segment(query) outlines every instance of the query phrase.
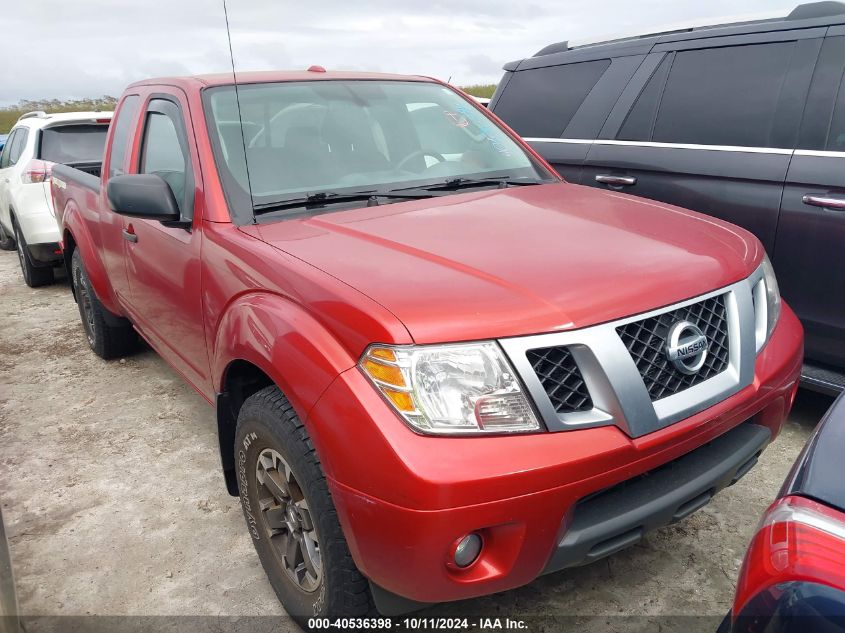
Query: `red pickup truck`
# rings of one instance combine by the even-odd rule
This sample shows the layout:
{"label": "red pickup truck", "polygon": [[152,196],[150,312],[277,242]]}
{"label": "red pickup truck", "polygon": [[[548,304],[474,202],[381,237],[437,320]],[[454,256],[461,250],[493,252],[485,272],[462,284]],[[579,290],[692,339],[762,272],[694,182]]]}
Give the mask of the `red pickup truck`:
{"label": "red pickup truck", "polygon": [[649,530],[682,519],[745,474],[780,429],[795,396],[802,356],[802,330],[792,311],[780,301],[776,281],[759,240],[740,228],[696,213],[627,195],[568,184],[496,117],[448,85],[422,78],[314,70],[240,75],[237,88],[229,75],[158,79],[132,84],[120,99],[99,176],[62,166],[53,168],[52,188],[69,275],[89,344],[104,359],[128,353],[140,335],[216,408],[223,471],[230,494],[239,495],[249,532],[274,589],[291,616],[317,627],[315,618],[403,613],[425,603],[462,599],[517,587],[549,572],[599,559],[636,542]]}

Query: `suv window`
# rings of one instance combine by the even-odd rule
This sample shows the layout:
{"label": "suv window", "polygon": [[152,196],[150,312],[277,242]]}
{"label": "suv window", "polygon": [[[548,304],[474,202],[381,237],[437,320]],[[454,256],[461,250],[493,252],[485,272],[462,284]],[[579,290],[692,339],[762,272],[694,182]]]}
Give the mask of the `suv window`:
{"label": "suv window", "polygon": [[643,89],[626,118],[618,134],[616,139],[634,141],[647,141],[651,139],[655,116],[666,81],[671,64],[672,54],[667,54],[655,70]]}
{"label": "suv window", "polygon": [[28,137],[28,128],[19,128],[16,133],[10,144],[10,150],[8,162],[9,166],[14,165],[17,163],[22,153]]}
{"label": "suv window", "polygon": [[591,61],[519,71],[515,71],[495,107],[495,113],[523,137],[557,138],[561,135],[589,93],[610,65],[610,59]]}
{"label": "suv window", "polygon": [[147,113],[141,150],[140,173],[159,175],[170,187],[178,204],[182,218],[190,217],[191,206],[187,200],[193,186],[189,181],[189,175],[187,151],[180,138],[180,125],[170,111],[177,107],[169,101],[153,100]]}
{"label": "suv window", "polygon": [[41,134],[39,159],[66,164],[93,162],[101,162],[102,160],[108,126],[104,124],[66,125],[44,129]]}
{"label": "suv window", "polygon": [[[780,42],[751,45],[682,51],[676,53],[657,113],[651,140],[659,142],[762,147],[769,146],[782,85],[787,73],[795,42]],[[650,81],[659,82],[659,72]]]}
{"label": "suv window", "polygon": [[845,152],[845,79],[840,83],[827,137],[824,150],[832,151]]}
{"label": "suv window", "polygon": [[121,175],[125,173],[126,153],[130,133],[133,128],[139,105],[139,98],[136,94],[125,97],[113,124],[115,128],[111,144],[108,177]]}
{"label": "suv window", "polygon": [[20,130],[17,129],[12,131],[6,141],[6,143],[0,156],[0,168],[5,168],[9,166],[10,161],[10,157],[12,145],[15,141],[18,134]]}

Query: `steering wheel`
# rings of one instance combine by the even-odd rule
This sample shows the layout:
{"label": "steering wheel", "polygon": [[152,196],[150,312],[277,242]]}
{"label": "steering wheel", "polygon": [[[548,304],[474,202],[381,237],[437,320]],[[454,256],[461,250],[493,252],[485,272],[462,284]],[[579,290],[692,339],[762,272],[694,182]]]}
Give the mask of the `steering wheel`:
{"label": "steering wheel", "polygon": [[446,162],[446,158],[441,154],[431,150],[419,149],[413,151],[402,159],[399,162],[396,167],[397,170],[402,170],[407,163],[413,159],[419,156],[423,157],[428,156],[436,159],[439,163]]}

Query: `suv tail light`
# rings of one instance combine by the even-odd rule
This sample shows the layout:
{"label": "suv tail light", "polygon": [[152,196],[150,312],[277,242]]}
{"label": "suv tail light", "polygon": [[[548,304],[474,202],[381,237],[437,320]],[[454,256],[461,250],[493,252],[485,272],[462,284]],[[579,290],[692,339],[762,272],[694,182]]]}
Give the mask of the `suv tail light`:
{"label": "suv tail light", "polygon": [[48,180],[51,176],[52,167],[55,163],[49,161],[45,161],[37,159],[31,159],[22,174],[21,179],[24,184],[42,183]]}
{"label": "suv tail light", "polygon": [[781,583],[798,580],[818,583],[845,590],[845,514],[814,501],[799,496],[788,496],[777,501],[771,506],[761,522],[748,550],[740,572],[732,614],[735,619],[753,597],[769,588]]}

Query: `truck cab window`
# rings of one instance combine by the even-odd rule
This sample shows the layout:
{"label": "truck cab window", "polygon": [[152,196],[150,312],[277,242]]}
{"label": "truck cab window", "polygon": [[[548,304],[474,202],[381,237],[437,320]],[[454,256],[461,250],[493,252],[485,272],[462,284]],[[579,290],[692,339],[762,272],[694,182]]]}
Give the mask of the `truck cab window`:
{"label": "truck cab window", "polygon": [[136,117],[139,106],[139,95],[131,95],[125,98],[118,112],[114,124],[114,131],[111,146],[109,161],[109,177],[125,174],[126,153],[131,132],[135,129]]}
{"label": "truck cab window", "polygon": [[168,115],[161,112],[150,111],[147,115],[142,148],[140,173],[158,175],[169,185],[177,202],[183,218],[189,218],[192,210],[187,198],[192,189],[189,185],[187,152],[180,141],[179,133],[176,122]]}

